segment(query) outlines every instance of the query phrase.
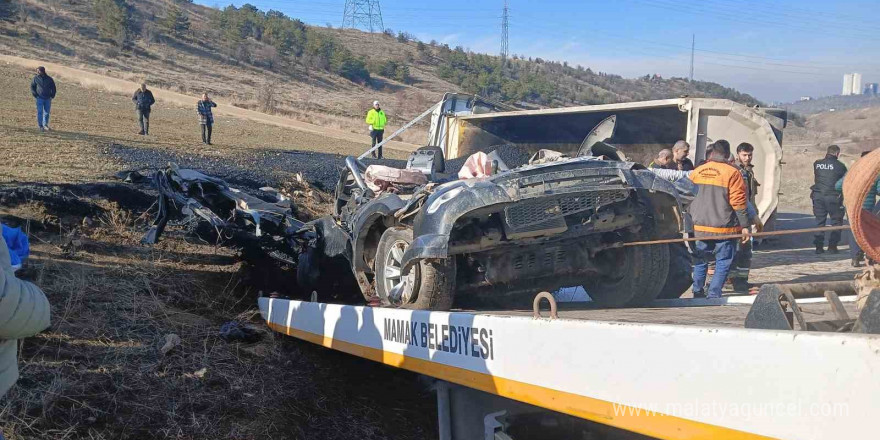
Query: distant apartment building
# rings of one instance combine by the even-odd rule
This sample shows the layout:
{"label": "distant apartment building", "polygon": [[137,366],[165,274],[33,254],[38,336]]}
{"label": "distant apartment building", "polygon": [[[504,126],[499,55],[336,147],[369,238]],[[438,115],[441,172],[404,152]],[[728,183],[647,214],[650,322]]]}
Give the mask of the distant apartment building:
{"label": "distant apartment building", "polygon": [[842,95],[846,96],[851,95],[858,95],[862,94],[862,88],[861,84],[862,78],[860,73],[847,73],[849,74],[844,74],[843,83]]}
{"label": "distant apartment building", "polygon": [[863,90],[863,94],[871,96],[877,96],[878,94],[878,89],[880,89],[880,85],[877,84],[879,83],[866,83]]}
{"label": "distant apartment building", "polygon": [[808,101],[812,100],[812,97],[810,96],[802,96],[798,99],[801,101]]}

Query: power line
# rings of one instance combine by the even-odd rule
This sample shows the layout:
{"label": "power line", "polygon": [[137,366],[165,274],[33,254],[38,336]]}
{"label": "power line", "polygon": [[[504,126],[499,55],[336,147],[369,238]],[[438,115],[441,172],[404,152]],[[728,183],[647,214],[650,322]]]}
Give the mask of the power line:
{"label": "power line", "polygon": [[342,27],[348,28],[368,30],[369,32],[384,31],[384,26],[379,0],[346,0],[344,11]]}
{"label": "power line", "polygon": [[855,33],[851,27],[840,28],[835,31],[832,26],[819,26],[815,21],[802,23],[781,21],[754,15],[744,16],[735,11],[719,9],[708,9],[691,5],[683,5],[679,3],[659,0],[630,0],[650,7],[703,16],[712,16],[726,20],[747,24],[764,26],[769,25],[775,27],[786,27],[812,33],[822,33],[845,37],[873,40],[877,40],[878,36],[873,34]]}

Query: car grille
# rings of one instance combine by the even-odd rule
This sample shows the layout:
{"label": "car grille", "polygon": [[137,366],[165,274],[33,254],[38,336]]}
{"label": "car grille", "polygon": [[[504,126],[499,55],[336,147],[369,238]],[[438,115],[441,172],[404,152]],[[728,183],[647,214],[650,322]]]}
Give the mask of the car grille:
{"label": "car grille", "polygon": [[629,195],[630,191],[626,189],[622,190],[603,190],[586,193],[572,194],[548,198],[544,197],[522,201],[505,209],[505,220],[510,229],[519,230],[535,225],[552,221],[570,215],[589,210],[593,210],[606,205],[626,200]]}

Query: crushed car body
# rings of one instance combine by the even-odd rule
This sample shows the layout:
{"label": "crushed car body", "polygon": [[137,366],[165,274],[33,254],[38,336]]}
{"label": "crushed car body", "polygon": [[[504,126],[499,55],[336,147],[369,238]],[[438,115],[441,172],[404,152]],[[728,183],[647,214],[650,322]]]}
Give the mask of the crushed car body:
{"label": "crushed car body", "polygon": [[[510,168],[497,151],[481,152],[480,161],[466,161],[473,169],[448,170],[441,150],[426,146],[411,155],[406,169],[423,171],[428,182],[421,186],[408,181],[386,182],[385,190],[377,193],[367,181],[372,168],[350,156],[337,187],[333,215],[305,226],[315,231],[315,257],[309,257],[307,273],[323,273],[321,259],[345,257],[366,301],[391,306],[438,310],[472,299],[514,301],[517,295],[575,285],[584,285],[594,301],[607,307],[639,304],[655,299],[665,287],[671,259],[669,245],[623,248],[626,241],[680,237],[691,230],[686,209],[688,200],[673,183],[626,159],[614,146],[603,142],[613,132],[614,118],[609,118],[590,132],[577,158],[547,150],[537,153],[525,164]],[[687,288],[677,285],[677,297]],[[326,242],[336,243],[327,250]]]}

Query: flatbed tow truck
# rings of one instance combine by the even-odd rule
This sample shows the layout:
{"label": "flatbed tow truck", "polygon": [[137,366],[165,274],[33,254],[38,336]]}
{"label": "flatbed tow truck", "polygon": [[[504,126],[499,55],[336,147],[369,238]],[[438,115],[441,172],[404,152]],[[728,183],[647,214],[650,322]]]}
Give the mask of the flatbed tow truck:
{"label": "flatbed tow truck", "polygon": [[[563,308],[556,318],[535,317],[532,311],[469,311],[431,312],[267,298],[258,300],[262,316],[274,331],[357,356],[438,379],[439,439],[515,438],[506,435],[507,421],[519,415],[548,410],[651,437],[670,439],[775,438],[808,439],[869,438],[876,414],[880,413],[880,382],[872,379],[880,364],[880,335],[742,328],[752,307],[747,300],[715,306],[704,300],[658,300],[653,308],[596,310]],[[800,312],[813,315],[827,312],[830,303],[799,300]],[[853,314],[854,303],[847,301],[844,310]]]}
{"label": "flatbed tow truck", "polygon": [[[880,412],[880,383],[872,375],[880,369],[880,294],[867,294],[867,302],[856,308],[857,287],[851,282],[763,286],[759,294],[708,299],[658,299],[646,308],[602,309],[557,303],[549,293],[537,294],[533,310],[470,310],[432,311],[335,304],[279,298],[259,298],[260,311],[271,330],[336,350],[435,378],[440,440],[519,438],[513,428],[519,418],[531,414],[532,428],[527,438],[549,438],[560,417],[594,422],[588,426],[614,428],[578,434],[575,438],[733,439],[752,438],[821,439],[876,437],[873,421]],[[785,124],[785,113],[748,108],[723,100],[685,99],[505,113],[466,96],[449,95],[423,115],[433,114],[428,144],[441,146],[447,158],[470,154],[478,144],[511,142],[537,149],[548,147],[562,151],[576,147],[583,127],[615,113],[623,123],[642,130],[624,130],[620,143],[631,146],[628,155],[642,159],[681,138],[692,143],[691,157],[696,163],[713,137],[749,140],[756,148],[756,170],[763,184],[757,205],[763,221],[772,225],[777,206],[782,159],[781,132]],[[550,316],[541,316],[537,305],[546,298],[551,304]],[[825,320],[811,323],[807,318],[818,316]]]}

